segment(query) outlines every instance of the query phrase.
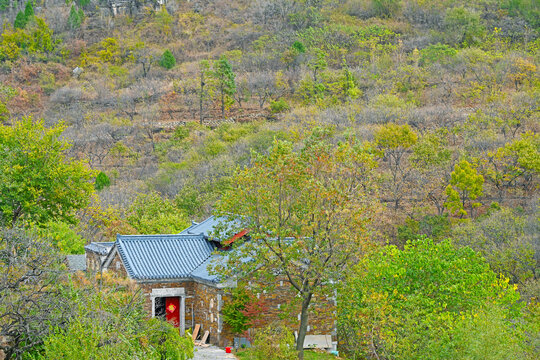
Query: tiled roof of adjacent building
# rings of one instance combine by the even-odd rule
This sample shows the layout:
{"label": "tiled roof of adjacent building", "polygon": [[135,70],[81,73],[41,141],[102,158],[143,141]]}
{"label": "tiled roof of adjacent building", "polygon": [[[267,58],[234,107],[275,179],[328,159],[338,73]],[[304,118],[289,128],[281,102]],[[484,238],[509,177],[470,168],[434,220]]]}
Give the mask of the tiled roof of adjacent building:
{"label": "tiled roof of adjacent building", "polygon": [[200,223],[193,222],[191,226],[179,233],[182,235],[201,235],[201,234],[207,238],[211,239],[216,228],[220,223],[225,224],[227,219],[220,217],[211,216]]}
{"label": "tiled roof of adjacent building", "polygon": [[128,273],[131,278],[141,280],[182,279],[195,277],[194,272],[199,279],[214,282],[217,278],[206,273],[206,266],[203,271],[201,268],[211,256],[215,246],[202,235],[187,235],[177,234],[175,235],[118,235],[115,245]]}
{"label": "tiled roof of adjacent building", "polygon": [[87,255],[84,254],[80,255],[67,255],[66,258],[67,264],[70,271],[85,271],[86,269],[86,256]]}
{"label": "tiled roof of adjacent building", "polygon": [[100,255],[107,255],[110,251],[112,248],[114,244],[114,242],[93,242],[85,246],[85,250],[91,251]]}

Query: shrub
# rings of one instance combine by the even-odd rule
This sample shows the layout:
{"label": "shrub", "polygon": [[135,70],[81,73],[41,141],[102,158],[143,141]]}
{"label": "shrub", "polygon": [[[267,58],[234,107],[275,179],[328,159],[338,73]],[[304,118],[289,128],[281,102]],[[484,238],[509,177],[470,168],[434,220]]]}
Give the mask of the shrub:
{"label": "shrub", "polygon": [[290,108],[289,104],[282,98],[281,98],[276,101],[271,101],[270,106],[272,113],[279,113],[281,112],[288,111]]}
{"label": "shrub", "polygon": [[159,64],[162,67],[168,69],[172,69],[176,64],[176,60],[174,56],[171,51],[167,49],[164,52],[160,59]]}
{"label": "shrub", "polygon": [[177,141],[181,141],[187,138],[190,134],[190,129],[186,126],[180,126],[176,128],[174,133],[172,136],[173,139]]}
{"label": "shrub", "polygon": [[372,0],[372,4],[375,12],[379,17],[388,18],[394,16],[399,10],[401,6],[400,0]]}
{"label": "shrub", "polygon": [[10,113],[6,105],[2,102],[0,102],[0,123],[6,122],[9,118]]}
{"label": "shrub", "polygon": [[190,335],[180,336],[178,329],[166,322],[155,318],[148,320],[148,327],[145,333],[154,351],[153,352],[156,359],[183,360],[189,359],[193,357],[194,345]]}
{"label": "shrub", "polygon": [[447,59],[453,58],[457,53],[455,49],[445,44],[436,43],[438,44],[431,45],[421,51],[421,54],[419,62],[420,65],[428,65],[433,63],[438,62],[444,63]]}
{"label": "shrub", "polygon": [[231,295],[231,300],[224,305],[222,310],[223,318],[224,322],[230,325],[235,334],[239,334],[245,331],[249,328],[249,320],[246,315],[242,311],[250,301],[251,297],[247,290],[244,288],[233,288]]}
{"label": "shrub", "polygon": [[211,157],[213,157],[225,152],[227,148],[226,144],[223,142],[213,137],[209,137],[205,142],[204,144],[204,148],[202,149],[205,154]]}
{"label": "shrub", "polygon": [[480,18],[479,14],[462,7],[456,7],[447,11],[444,22],[446,30],[445,35],[448,41],[455,44],[459,44],[466,47],[480,43],[485,33],[485,29]]}
{"label": "shrub", "polygon": [[295,341],[293,333],[282,325],[272,324],[260,330],[256,333],[253,345],[253,352],[255,355],[255,359],[260,360],[265,360],[269,359],[278,360],[296,360],[298,357],[295,347]]}
{"label": "shrub", "polygon": [[303,43],[299,41],[295,41],[292,45],[292,48],[298,53],[304,53],[306,52],[306,48],[304,44]]}
{"label": "shrub", "polygon": [[110,179],[104,172],[100,172],[96,177],[95,184],[95,189],[97,190],[101,190],[106,187],[110,186]]}

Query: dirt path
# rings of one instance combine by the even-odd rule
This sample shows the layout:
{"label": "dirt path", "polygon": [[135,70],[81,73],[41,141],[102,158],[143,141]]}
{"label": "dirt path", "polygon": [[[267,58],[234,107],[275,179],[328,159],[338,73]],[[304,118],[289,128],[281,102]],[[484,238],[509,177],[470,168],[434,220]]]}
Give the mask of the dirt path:
{"label": "dirt path", "polygon": [[194,360],[227,360],[238,359],[232,354],[227,354],[224,349],[219,348],[214,346],[204,347],[195,346],[195,353]]}

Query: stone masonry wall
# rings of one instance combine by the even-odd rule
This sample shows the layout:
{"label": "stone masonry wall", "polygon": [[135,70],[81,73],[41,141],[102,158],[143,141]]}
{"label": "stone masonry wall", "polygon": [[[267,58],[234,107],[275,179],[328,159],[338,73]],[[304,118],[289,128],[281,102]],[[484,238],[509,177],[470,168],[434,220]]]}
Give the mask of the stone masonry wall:
{"label": "stone masonry wall", "polygon": [[96,273],[100,271],[100,268],[101,256],[94,252],[90,251],[86,251],[86,270],[92,273]]}
{"label": "stone masonry wall", "polygon": [[108,266],[106,270],[115,273],[117,276],[122,277],[126,277],[128,276],[126,270],[120,257],[118,253],[118,251]]}
{"label": "stone masonry wall", "polygon": [[[301,309],[300,298],[297,297],[295,291],[291,290],[291,285],[283,279],[277,278],[274,281],[273,289],[269,291],[256,292],[254,284],[247,282],[244,285],[253,290],[258,298],[261,299],[266,309],[258,327],[263,327],[275,321],[283,323],[293,332],[297,331],[299,326]],[[312,335],[327,335],[331,334],[334,340],[336,340],[336,307],[335,300],[330,297],[321,296],[321,297],[314,296],[310,305],[307,334]],[[224,329],[222,337],[228,338],[232,338],[232,334],[227,333],[227,329]],[[250,329],[250,334],[253,334],[255,329]],[[227,294],[224,301],[230,298]]]}
{"label": "stone masonry wall", "polygon": [[[145,296],[145,302],[144,307],[149,317],[152,313],[152,304],[151,297],[152,289],[165,288],[185,288],[185,319],[186,329],[192,329],[194,324],[201,324],[200,336],[202,336],[207,329],[210,333],[208,342],[220,346],[232,345],[235,334],[227,324],[223,322],[221,312],[223,305],[230,301],[230,289],[222,289],[202,283],[190,280],[188,281],[139,283]],[[290,284],[282,279],[276,278],[274,287],[272,291],[262,291],[256,294],[264,303],[266,310],[262,316],[263,320],[259,326],[265,326],[274,321],[284,322],[294,333],[298,328],[300,312],[300,302],[295,292],[291,290]],[[332,334],[335,341],[335,303],[332,298],[324,297],[318,298],[313,296],[308,323],[308,334],[319,335]],[[120,257],[117,253],[108,267],[108,271],[114,272],[118,276],[127,277],[127,273]],[[256,289],[253,283],[245,282],[247,286]]]}

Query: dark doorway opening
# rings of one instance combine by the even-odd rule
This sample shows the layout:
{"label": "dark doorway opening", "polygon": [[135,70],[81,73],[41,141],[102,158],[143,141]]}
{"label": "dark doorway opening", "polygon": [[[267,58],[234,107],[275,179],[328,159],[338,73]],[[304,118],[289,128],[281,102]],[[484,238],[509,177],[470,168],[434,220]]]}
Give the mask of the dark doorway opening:
{"label": "dark doorway opening", "polygon": [[165,306],[166,302],[165,297],[156,297],[155,300],[155,317],[160,319],[162,320],[166,320],[166,311]]}

